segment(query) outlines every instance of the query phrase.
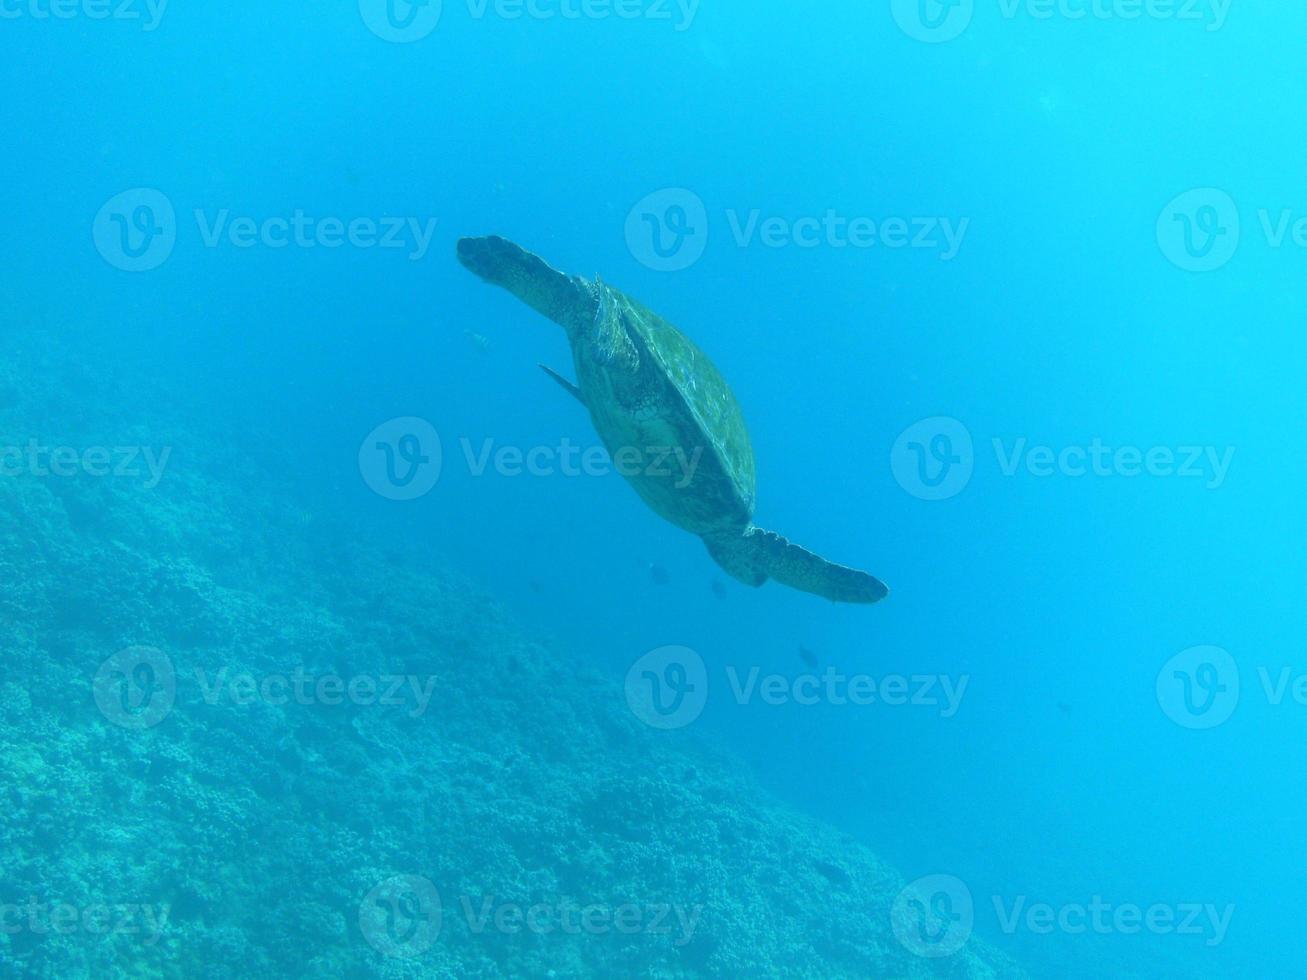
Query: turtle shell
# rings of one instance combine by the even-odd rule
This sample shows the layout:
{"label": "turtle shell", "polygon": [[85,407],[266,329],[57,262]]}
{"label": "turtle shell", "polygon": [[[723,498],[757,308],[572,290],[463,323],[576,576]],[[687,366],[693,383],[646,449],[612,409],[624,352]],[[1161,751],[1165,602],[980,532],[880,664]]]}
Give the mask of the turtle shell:
{"label": "turtle shell", "polygon": [[756,489],[755,461],[748,430],[739,404],[725,379],[705,353],[674,326],[637,301],[612,288],[609,296],[620,308],[621,318],[637,353],[665,382],[656,410],[679,435],[679,444],[689,451],[703,450],[694,482],[662,506],[655,505],[638,479],[632,481],[645,499],[676,524],[701,533],[706,527],[743,526],[752,518]]}

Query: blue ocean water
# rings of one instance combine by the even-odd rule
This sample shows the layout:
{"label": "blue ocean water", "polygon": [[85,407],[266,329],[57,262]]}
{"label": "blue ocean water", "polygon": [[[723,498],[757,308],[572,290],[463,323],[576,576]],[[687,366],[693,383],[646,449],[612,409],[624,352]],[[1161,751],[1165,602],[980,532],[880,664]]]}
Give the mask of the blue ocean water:
{"label": "blue ocean water", "polygon": [[[26,694],[4,730],[8,859],[0,876],[0,965],[15,976],[1297,976],[1304,777],[1294,760],[1307,711],[1307,653],[1301,611],[1306,341],[1291,300],[1307,268],[1300,41],[1307,12],[1228,0],[890,0],[804,9],[742,0],[402,0],[238,6],[9,0],[1,4],[6,644],[26,651],[4,679]],[[822,885],[787,884],[764,902],[741,884],[742,910],[710,950],[628,954],[610,935],[445,929],[426,948],[375,939],[357,908],[388,875],[407,876],[405,905],[438,888],[448,922],[491,885],[442,873],[437,858],[317,865],[306,772],[357,772],[338,731],[224,723],[200,713],[120,732],[90,695],[95,671],[120,649],[162,649],[202,708],[190,664],[253,674],[326,663],[345,677],[432,672],[424,623],[441,632],[442,719],[463,712],[458,744],[478,744],[478,764],[421,761],[399,742],[368,736],[403,786],[341,777],[336,802],[398,793],[356,826],[350,840],[399,840],[438,819],[423,786],[548,809],[568,741],[596,772],[642,773],[646,753],[720,751],[740,812],[757,798],[833,833]],[[455,260],[463,236],[499,235],[586,279],[626,291],[690,336],[728,379],[747,419],[758,471],[756,522],[832,560],[873,572],[891,594],[876,606],[840,605],[774,583],[753,590],[725,573],[692,536],[657,518],[624,483],[581,463],[600,444],[587,413],[536,367],[575,377],[564,332],[507,293],[488,288]],[[278,789],[243,810],[300,829],[310,843],[278,875],[195,862],[177,847],[154,857],[195,879],[115,888],[97,862],[131,864],[171,818],[147,803],[177,766],[219,813],[226,779],[199,777],[177,759],[208,727],[243,740]],[[510,901],[568,892],[562,867],[602,866],[579,903],[686,903],[696,897],[640,894],[625,863],[566,834],[520,875],[555,875],[555,886],[498,886]],[[472,595],[491,597],[524,648],[549,647],[554,665],[526,683],[485,657],[481,599],[429,609],[412,570],[447,569]],[[611,833],[666,843],[690,868],[740,843],[677,832],[683,825],[629,785],[632,813],[613,812]],[[111,562],[114,547],[267,606],[212,625],[209,585],[190,606]],[[85,929],[85,909],[97,903],[169,903],[172,923],[144,953],[131,937]],[[873,853],[893,871],[885,905],[823,915],[845,886],[839,848]],[[87,466],[89,447],[172,446],[156,486],[127,488]],[[231,912],[232,894],[276,906],[309,881],[328,897],[294,919],[342,923],[289,933]],[[41,772],[113,771],[78,806],[45,802]],[[72,495],[31,460],[30,444],[70,446],[88,491]],[[572,676],[594,673],[592,692],[639,740],[594,741],[611,724],[581,716]],[[24,909],[31,896],[83,912],[80,931],[35,929]],[[500,869],[517,833],[535,840],[549,821],[458,845]],[[712,768],[693,767],[687,815],[720,806]],[[297,633],[273,613],[311,600],[332,629]],[[695,717],[660,715],[650,677],[694,702]],[[733,873],[768,877],[786,856],[749,851]],[[515,718],[543,718],[500,757],[495,736]],[[84,854],[55,843],[49,819],[77,838],[94,821]],[[792,960],[721,951],[803,944]],[[403,738],[442,740],[447,729],[418,719]],[[234,634],[263,636],[269,658],[243,654]],[[875,968],[843,949],[875,945],[885,957]],[[824,922],[778,941],[775,922]],[[349,652],[376,628],[375,659]],[[55,731],[86,739],[55,752]]]}

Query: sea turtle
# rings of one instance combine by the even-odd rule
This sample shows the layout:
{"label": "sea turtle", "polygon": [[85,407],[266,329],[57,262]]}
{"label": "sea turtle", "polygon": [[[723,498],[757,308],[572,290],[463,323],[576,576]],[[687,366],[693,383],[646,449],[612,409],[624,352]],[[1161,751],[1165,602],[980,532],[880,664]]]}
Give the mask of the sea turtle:
{"label": "sea turtle", "polygon": [[715,561],[734,578],[755,587],[771,578],[794,588],[842,602],[872,603],[885,597],[888,588],[870,574],[827,561],[773,533],[754,526],[755,466],[748,432],[735,396],[710,360],[676,328],[632,298],[596,278],[593,282],[557,271],[540,258],[502,237],[460,239],[456,248],[460,263],[484,280],[501,287],[564,328],[572,349],[577,381],[576,385],[544,365],[540,367],[588,409],[595,427],[617,467],[648,506],[665,519],[702,538]]}

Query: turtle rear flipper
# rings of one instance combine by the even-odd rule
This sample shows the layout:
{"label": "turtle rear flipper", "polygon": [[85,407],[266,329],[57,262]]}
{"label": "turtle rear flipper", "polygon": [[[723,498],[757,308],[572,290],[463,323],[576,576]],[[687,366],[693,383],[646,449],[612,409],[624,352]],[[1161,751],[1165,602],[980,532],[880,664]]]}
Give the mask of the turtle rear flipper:
{"label": "turtle rear flipper", "polygon": [[738,536],[716,536],[704,539],[710,553],[720,566],[738,580],[753,586],[761,586],[769,577],[792,588],[818,595],[837,602],[874,603],[888,595],[888,588],[879,580],[868,573],[830,562],[789,541],[779,534],[751,526]]}

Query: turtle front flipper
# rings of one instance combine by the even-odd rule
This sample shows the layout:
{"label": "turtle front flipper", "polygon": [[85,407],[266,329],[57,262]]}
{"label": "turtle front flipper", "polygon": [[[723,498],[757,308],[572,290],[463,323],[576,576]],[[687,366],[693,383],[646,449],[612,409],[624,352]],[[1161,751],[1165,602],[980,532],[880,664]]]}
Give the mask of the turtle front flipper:
{"label": "turtle front flipper", "polygon": [[543,315],[562,326],[570,337],[582,330],[591,330],[596,313],[597,301],[593,287],[587,282],[554,269],[542,259],[512,242],[497,235],[477,238],[463,238],[457,242],[457,254],[461,264],[488,283],[502,287]]}
{"label": "turtle front flipper", "polygon": [[565,390],[579,401],[582,405],[586,405],[585,398],[579,387],[568,380],[551,368],[543,364],[537,365],[550,377],[560,385]]}
{"label": "turtle front flipper", "polygon": [[725,571],[746,584],[759,587],[769,578],[795,589],[822,596],[836,602],[874,603],[888,595],[888,589],[880,580],[865,572],[830,562],[789,541],[779,534],[751,526],[739,535],[717,535],[704,538],[710,554]]}

